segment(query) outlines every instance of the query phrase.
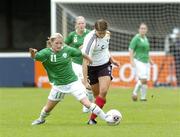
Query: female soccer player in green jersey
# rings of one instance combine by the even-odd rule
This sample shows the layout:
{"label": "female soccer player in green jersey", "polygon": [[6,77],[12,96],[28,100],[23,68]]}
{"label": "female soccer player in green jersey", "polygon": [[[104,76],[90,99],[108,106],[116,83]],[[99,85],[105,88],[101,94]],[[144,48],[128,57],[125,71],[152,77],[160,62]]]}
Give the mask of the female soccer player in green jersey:
{"label": "female soccer player in green jersey", "polygon": [[[75,31],[70,32],[68,36],[66,37],[65,42],[68,45],[77,49],[77,50],[81,50],[83,44],[84,38],[90,31],[91,30],[86,29],[86,21],[84,17],[82,16],[78,16],[77,18],[76,16],[75,25]],[[75,73],[82,82],[84,83],[83,78],[84,80],[83,76],[82,67],[83,57],[81,56],[77,57],[73,57],[72,60],[72,66]],[[87,96],[92,103],[93,101],[93,94],[91,90],[90,86],[86,91]],[[88,110],[84,105],[83,108],[83,112],[85,113],[89,112],[89,108]]]}
{"label": "female soccer player in green jersey", "polygon": [[140,100],[142,101],[146,101],[147,100],[146,97],[147,84],[149,69],[149,63],[153,63],[151,59],[150,58],[149,54],[150,46],[149,42],[146,36],[146,34],[148,30],[147,26],[145,23],[141,23],[139,27],[139,33],[134,36],[131,41],[129,46],[130,58],[130,62],[132,66],[133,67],[135,68],[137,77],[138,77],[138,80],[133,91],[132,98],[135,101],[137,101],[138,97],[138,90],[141,89],[141,96]]}
{"label": "female soccer player in green jersey", "polygon": [[[30,53],[32,58],[38,61],[42,62],[43,65],[47,72],[48,77],[50,82],[52,83],[52,87],[46,104],[41,111],[40,115],[38,119],[32,122],[32,125],[37,125],[45,123],[45,119],[56,105],[57,103],[63,99],[65,94],[69,93],[73,95],[78,101],[88,108],[94,113],[101,117],[102,119],[107,121],[108,116],[95,104],[90,102],[86,96],[85,91],[86,90],[84,86],[81,81],[80,82],[72,69],[72,63],[71,58],[73,57],[77,57],[82,55],[81,51],[71,47],[64,45],[63,38],[63,37],[60,33],[56,33],[51,36],[47,42],[47,48],[41,49],[43,50],[37,51],[36,49],[30,48],[29,51]],[[84,58],[90,61],[89,57],[85,55],[83,55]]]}

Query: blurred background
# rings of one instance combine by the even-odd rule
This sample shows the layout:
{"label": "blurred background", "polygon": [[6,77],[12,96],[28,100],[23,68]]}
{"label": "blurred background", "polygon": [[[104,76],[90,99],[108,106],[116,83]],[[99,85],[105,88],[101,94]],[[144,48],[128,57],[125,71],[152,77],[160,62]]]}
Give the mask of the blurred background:
{"label": "blurred background", "polygon": [[25,51],[27,52],[29,47],[36,47],[40,49],[44,47],[46,43],[45,44],[46,39],[50,34],[50,0],[1,0],[0,9],[0,52],[10,52],[21,51],[19,52]]}
{"label": "blurred background", "polygon": [[50,0],[1,0],[0,7],[0,87],[24,87],[35,86],[34,78],[35,72],[34,66],[34,61],[29,57],[28,53],[28,48],[32,47],[36,47],[37,49],[41,49],[45,47],[47,38],[50,34]]}

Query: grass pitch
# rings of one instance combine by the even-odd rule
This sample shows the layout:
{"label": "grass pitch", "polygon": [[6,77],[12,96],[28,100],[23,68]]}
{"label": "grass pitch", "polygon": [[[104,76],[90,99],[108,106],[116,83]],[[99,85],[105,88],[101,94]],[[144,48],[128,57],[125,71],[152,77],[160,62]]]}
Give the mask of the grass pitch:
{"label": "grass pitch", "polygon": [[131,89],[111,88],[109,91],[107,98],[107,103],[104,108],[105,113],[110,109],[118,109],[122,113],[123,119],[119,126],[109,126],[103,121],[99,118],[97,119],[98,123],[97,125],[90,126],[86,124],[89,116],[89,114],[82,113],[82,107],[78,101],[73,97],[69,95],[65,96],[65,99],[57,105],[48,118],[45,124],[37,126],[31,126],[31,122],[37,118],[38,118],[41,109],[46,102],[49,91],[48,89],[28,88],[0,88],[0,137],[180,137],[180,89],[164,88],[148,89],[148,102],[139,102],[141,101],[133,102],[131,99]]}

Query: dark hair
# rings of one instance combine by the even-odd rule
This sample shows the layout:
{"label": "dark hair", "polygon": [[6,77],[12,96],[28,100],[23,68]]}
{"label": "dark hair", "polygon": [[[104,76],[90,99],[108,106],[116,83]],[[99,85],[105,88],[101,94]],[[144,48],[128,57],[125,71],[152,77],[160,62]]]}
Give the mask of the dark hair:
{"label": "dark hair", "polygon": [[97,31],[104,31],[108,29],[108,22],[107,21],[103,19],[100,19],[96,21],[94,27]]}

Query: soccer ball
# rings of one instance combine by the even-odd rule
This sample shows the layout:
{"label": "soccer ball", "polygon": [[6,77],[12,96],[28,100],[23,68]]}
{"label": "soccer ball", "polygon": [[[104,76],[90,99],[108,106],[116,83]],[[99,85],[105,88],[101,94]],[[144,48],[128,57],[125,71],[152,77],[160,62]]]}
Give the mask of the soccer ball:
{"label": "soccer ball", "polygon": [[122,118],[122,114],[117,110],[116,109],[112,109],[110,110],[106,113],[107,115],[107,119],[106,117],[107,124],[112,126],[117,125],[121,122]]}

